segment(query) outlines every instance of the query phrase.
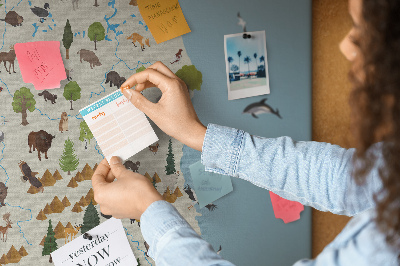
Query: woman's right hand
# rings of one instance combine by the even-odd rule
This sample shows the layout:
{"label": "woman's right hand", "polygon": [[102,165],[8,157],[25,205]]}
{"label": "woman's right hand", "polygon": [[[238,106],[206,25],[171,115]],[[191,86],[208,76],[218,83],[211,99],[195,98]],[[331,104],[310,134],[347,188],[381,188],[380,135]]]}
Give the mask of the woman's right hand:
{"label": "woman's right hand", "polygon": [[[128,98],[134,106],[143,112],[162,130],[170,136],[178,140],[184,144],[194,149],[201,151],[206,131],[206,127],[199,120],[190,99],[188,90],[185,83],[179,78],[167,67],[159,61],[150,66],[145,70],[135,74],[130,77],[122,84],[121,89],[124,96]],[[162,93],[162,97],[157,103],[153,103],[146,99],[140,92],[148,87],[158,87]],[[137,89],[130,89],[135,85]]]}

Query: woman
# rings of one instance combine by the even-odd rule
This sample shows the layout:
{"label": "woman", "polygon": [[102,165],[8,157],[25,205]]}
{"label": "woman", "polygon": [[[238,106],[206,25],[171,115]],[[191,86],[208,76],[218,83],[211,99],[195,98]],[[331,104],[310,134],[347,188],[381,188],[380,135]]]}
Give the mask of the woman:
{"label": "woman", "polygon": [[[166,67],[158,62],[144,71],[130,77],[123,85],[123,93],[138,108],[157,124],[164,132],[191,147],[202,152],[202,162],[208,170],[244,179],[272,191],[288,200],[294,200],[321,210],[354,217],[332,243],[328,245],[315,260],[301,260],[294,265],[398,265],[400,245],[400,144],[400,22],[400,0],[349,0],[349,9],[353,22],[353,27],[340,45],[341,51],[352,64],[351,78],[354,88],[350,102],[353,109],[353,128],[358,149],[345,149],[325,143],[309,142],[296,142],[287,137],[270,139],[252,136],[240,130],[209,124],[207,128],[201,124],[190,101],[185,84]],[[118,218],[140,218],[142,234],[150,246],[149,255],[155,259],[157,265],[233,265],[215,253],[211,246],[201,239],[171,204],[165,201],[144,176],[126,170],[116,156],[109,163],[103,159],[92,178],[95,196],[102,212]],[[163,94],[161,100],[156,104],[150,102],[138,92],[153,86],[159,87]],[[136,90],[128,89],[136,85]]]}

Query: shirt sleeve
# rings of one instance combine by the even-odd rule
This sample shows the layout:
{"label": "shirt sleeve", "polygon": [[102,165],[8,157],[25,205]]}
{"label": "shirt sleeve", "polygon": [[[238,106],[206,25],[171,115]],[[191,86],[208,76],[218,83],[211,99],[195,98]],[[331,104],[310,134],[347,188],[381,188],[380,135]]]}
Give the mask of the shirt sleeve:
{"label": "shirt sleeve", "polygon": [[286,199],[299,202],[322,211],[329,211],[333,213],[352,216],[375,206],[373,195],[382,187],[377,168],[373,168],[362,186],[357,185],[351,175],[352,171],[352,158],[356,149],[346,149],[327,143],[308,141],[294,141],[291,137],[265,138],[251,135],[241,130],[209,124],[206,133],[202,149],[201,159],[206,171],[213,172],[243,179],[268,190]]}
{"label": "shirt sleeve", "polygon": [[142,215],[140,219],[141,223],[141,231],[145,240],[149,245],[148,255],[153,258],[158,266],[167,265],[211,265],[232,266],[233,264],[225,260],[218,254],[214,251],[211,245],[200,237],[180,214],[174,206],[166,201],[161,200],[152,203]]}

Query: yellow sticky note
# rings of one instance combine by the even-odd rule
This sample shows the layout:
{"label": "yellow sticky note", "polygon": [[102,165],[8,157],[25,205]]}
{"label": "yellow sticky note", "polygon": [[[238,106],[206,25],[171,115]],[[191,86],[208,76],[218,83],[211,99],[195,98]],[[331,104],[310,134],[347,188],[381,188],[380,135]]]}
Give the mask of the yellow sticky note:
{"label": "yellow sticky note", "polygon": [[156,42],[160,43],[185,34],[191,31],[187,23],[183,14],[180,6],[178,0],[138,0],[137,3],[141,14],[144,20],[151,32]]}

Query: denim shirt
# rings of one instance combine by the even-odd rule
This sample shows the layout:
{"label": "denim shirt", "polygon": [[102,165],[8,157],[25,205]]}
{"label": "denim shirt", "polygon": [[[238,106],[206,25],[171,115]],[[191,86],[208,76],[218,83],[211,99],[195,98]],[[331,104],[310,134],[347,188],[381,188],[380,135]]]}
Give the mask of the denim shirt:
{"label": "denim shirt", "polygon": [[[339,235],[313,260],[305,259],[295,262],[295,266],[321,265],[325,266],[336,265],[375,265],[397,265],[397,257],[399,253],[386,244],[385,237],[378,229],[374,221],[375,207],[373,196],[382,186],[378,173],[378,167],[382,162],[378,152],[376,165],[362,186],[357,185],[351,176],[353,149],[346,149],[326,143],[307,141],[293,141],[290,137],[268,138],[253,136],[241,130],[209,124],[204,139],[201,158],[206,170],[243,179],[273,192],[286,199],[299,202],[319,210],[350,216],[354,216]],[[173,205],[165,201],[156,201],[149,206],[141,217],[141,231],[149,246],[148,255],[154,259],[157,265],[234,265],[224,259],[213,250],[212,246],[199,236],[179,213]]]}

